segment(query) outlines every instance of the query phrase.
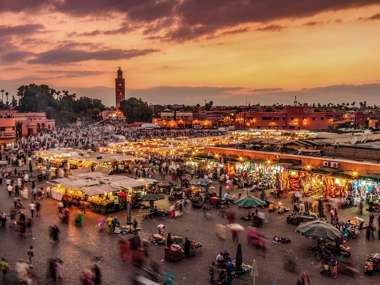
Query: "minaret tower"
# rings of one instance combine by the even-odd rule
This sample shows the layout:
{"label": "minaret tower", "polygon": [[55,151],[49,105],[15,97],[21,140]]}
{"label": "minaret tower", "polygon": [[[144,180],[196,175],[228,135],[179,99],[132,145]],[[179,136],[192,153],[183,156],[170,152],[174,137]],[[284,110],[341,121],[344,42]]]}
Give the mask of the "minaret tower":
{"label": "minaret tower", "polygon": [[125,100],[125,79],[123,76],[123,72],[120,67],[119,67],[117,71],[117,76],[115,79],[115,94],[116,108],[119,109],[120,107],[120,102],[124,100]]}

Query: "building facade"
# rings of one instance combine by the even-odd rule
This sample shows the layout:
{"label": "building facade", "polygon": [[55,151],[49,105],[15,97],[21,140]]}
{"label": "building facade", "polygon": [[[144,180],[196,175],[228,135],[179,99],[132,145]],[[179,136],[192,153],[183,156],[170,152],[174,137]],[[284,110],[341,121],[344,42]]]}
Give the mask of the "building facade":
{"label": "building facade", "polygon": [[282,110],[243,112],[238,113],[235,119],[237,126],[261,129],[272,129],[295,130],[299,130],[303,129],[310,130],[326,130],[335,126],[335,122],[343,120],[343,112],[331,111],[327,110],[321,111],[317,111],[310,107],[296,106],[285,106]]}
{"label": "building facade", "polygon": [[0,112],[0,143],[13,143],[17,137],[36,136],[40,131],[47,130],[55,130],[55,120],[48,119],[45,113],[19,113],[13,110],[4,110]]}
{"label": "building facade", "polygon": [[238,111],[234,109],[222,108],[217,107],[210,110],[200,109],[192,113],[186,112],[162,112],[159,118],[156,118],[152,121],[162,127],[171,128],[181,128],[185,127],[204,128],[229,127],[245,128],[268,129],[297,130],[305,129],[306,130],[326,130],[353,119],[345,116],[344,112],[330,109],[325,109],[319,110],[311,107],[303,106],[285,106],[281,108],[271,108],[263,107],[253,110]]}
{"label": "building facade", "polygon": [[115,79],[115,97],[116,109],[119,109],[121,101],[125,100],[125,79],[123,76],[123,72],[119,66],[117,73],[117,77]]}
{"label": "building facade", "polygon": [[169,129],[178,128],[188,128],[192,126],[193,120],[193,113],[191,112],[181,112],[169,111],[165,111],[160,113],[160,117],[158,118],[154,118],[152,122],[157,125],[158,125],[163,128],[171,128]]}

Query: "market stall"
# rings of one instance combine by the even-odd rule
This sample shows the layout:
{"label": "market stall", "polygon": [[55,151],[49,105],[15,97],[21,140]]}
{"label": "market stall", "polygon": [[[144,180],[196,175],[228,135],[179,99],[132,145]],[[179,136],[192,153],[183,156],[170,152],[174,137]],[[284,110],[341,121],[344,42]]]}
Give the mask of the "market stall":
{"label": "market stall", "polygon": [[51,182],[53,186],[51,190],[52,199],[59,200],[69,201],[74,204],[88,203],[92,210],[103,213],[107,213],[125,209],[126,202],[136,205],[141,201],[141,197],[145,195],[150,185],[151,185],[157,182],[152,179],[136,179],[125,176],[117,175],[109,175],[99,172],[92,172],[88,173],[79,173],[73,176],[66,178],[56,179]]}

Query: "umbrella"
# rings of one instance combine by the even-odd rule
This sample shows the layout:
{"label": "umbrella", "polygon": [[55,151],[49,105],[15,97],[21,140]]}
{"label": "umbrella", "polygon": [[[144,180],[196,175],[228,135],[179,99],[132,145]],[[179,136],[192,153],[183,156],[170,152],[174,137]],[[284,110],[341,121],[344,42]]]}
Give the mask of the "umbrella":
{"label": "umbrella", "polygon": [[234,203],[240,207],[245,208],[252,208],[261,206],[265,206],[266,204],[267,203],[255,197],[248,196],[244,198],[239,199]]}
{"label": "umbrella", "polygon": [[193,185],[198,186],[203,186],[205,187],[209,185],[210,183],[211,182],[207,179],[201,178],[197,179],[193,179],[189,182]]}
{"label": "umbrella", "polygon": [[241,271],[242,261],[243,263],[242,250],[241,245],[239,242],[237,249],[236,256],[235,265],[239,272],[240,269]]}
{"label": "umbrella", "polygon": [[239,224],[228,224],[227,227],[232,231],[244,231],[244,227]]}
{"label": "umbrella", "polygon": [[296,228],[296,232],[300,233],[305,236],[311,238],[317,239],[324,240],[328,239],[333,241],[337,239],[338,238],[342,238],[342,235],[340,231],[332,225],[328,223],[324,222],[320,220],[316,220],[304,223],[303,223]]}
{"label": "umbrella", "polygon": [[164,196],[162,194],[158,194],[150,193],[142,197],[142,200],[145,201],[155,201],[159,200],[164,199]]}

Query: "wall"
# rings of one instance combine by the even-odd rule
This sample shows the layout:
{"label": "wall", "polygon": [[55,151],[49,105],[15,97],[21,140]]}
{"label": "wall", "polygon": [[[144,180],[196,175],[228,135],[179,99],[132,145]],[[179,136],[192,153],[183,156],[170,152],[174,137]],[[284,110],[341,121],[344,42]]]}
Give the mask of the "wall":
{"label": "wall", "polygon": [[322,148],[322,149],[325,154],[329,156],[336,157],[341,157],[354,159],[359,160],[367,160],[376,161],[380,163],[380,149],[378,149],[372,148],[374,149],[356,147],[344,146],[335,147],[333,146],[326,146]]}
{"label": "wall", "polygon": [[15,119],[13,118],[0,118],[0,143],[7,143],[14,142],[14,141],[16,137],[15,123]]}

